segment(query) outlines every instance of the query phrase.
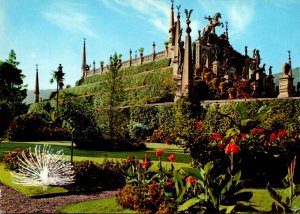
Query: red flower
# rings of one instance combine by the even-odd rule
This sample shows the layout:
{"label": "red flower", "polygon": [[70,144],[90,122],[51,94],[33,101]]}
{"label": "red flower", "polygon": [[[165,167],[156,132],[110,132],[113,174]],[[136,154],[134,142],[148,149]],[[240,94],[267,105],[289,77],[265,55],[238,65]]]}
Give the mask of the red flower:
{"label": "red flower", "polygon": [[282,129],[284,130],[280,130],[278,133],[278,137],[282,139],[282,138],[286,137],[287,133],[286,130]]}
{"label": "red flower", "polygon": [[172,181],[168,181],[167,180],[166,185],[170,185],[168,186],[173,185],[174,185],[174,182]]}
{"label": "red flower", "polygon": [[263,134],[264,132],[263,128],[256,128],[252,130],[251,131],[252,135]]}
{"label": "red flower", "polygon": [[60,104],[59,102],[60,106],[64,106],[65,105],[64,100],[60,100]]}
{"label": "red flower", "polygon": [[185,180],[188,182],[192,184],[192,183],[196,183],[196,179],[194,177],[190,176],[188,176]]}
{"label": "red flower", "polygon": [[270,140],[273,141],[275,141],[277,138],[277,136],[275,132],[272,132],[270,136]]}
{"label": "red flower", "polygon": [[222,143],[218,143],[217,146],[219,149],[222,149],[224,145]]}
{"label": "red flower", "polygon": [[225,154],[233,153],[234,154],[238,152],[239,152],[239,146],[234,143],[236,142],[231,142],[228,144],[227,145],[225,149]]}
{"label": "red flower", "polygon": [[265,146],[269,144],[269,142],[268,141],[264,141],[264,144]]}
{"label": "red flower", "polygon": [[175,160],[176,156],[174,154],[170,154],[168,157],[168,160],[171,162],[175,162]]}
{"label": "red flower", "polygon": [[150,164],[150,162],[146,160],[142,160],[141,162],[142,168],[146,170],[149,166]]}
{"label": "red flower", "polygon": [[247,136],[247,134],[241,134],[242,141],[243,140],[245,140]]}
{"label": "red flower", "polygon": [[159,149],[157,150],[156,151],[156,156],[162,156],[164,152],[164,150],[163,149]]}
{"label": "red flower", "polygon": [[219,133],[214,133],[210,136],[210,140],[215,140],[213,141],[222,140],[222,135]]}
{"label": "red flower", "polygon": [[200,121],[196,121],[196,129],[200,129],[201,128],[202,122]]}
{"label": "red flower", "polygon": [[166,145],[170,145],[171,143],[169,138],[165,138],[167,139],[165,141]]}

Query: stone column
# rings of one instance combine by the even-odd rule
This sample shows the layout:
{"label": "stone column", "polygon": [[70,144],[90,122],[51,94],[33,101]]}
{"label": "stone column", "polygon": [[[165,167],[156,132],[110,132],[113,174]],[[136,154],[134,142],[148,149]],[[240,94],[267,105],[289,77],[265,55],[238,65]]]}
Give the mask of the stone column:
{"label": "stone column", "polygon": [[129,53],[130,57],[129,62],[129,67],[133,66],[132,65],[132,50],[130,49]]}
{"label": "stone column", "polygon": [[155,47],[155,42],[153,42],[152,47],[153,47],[152,60],[153,61],[155,61],[155,54],[156,56]]}
{"label": "stone column", "polygon": [[188,11],[185,8],[186,18],[186,26],[187,24],[186,33],[185,46],[184,59],[183,66],[182,79],[182,83],[181,88],[182,96],[191,98],[193,95],[192,91],[193,89],[193,77],[192,58],[192,52],[191,39],[190,32],[191,34],[190,21],[190,16],[192,12],[192,10]]}

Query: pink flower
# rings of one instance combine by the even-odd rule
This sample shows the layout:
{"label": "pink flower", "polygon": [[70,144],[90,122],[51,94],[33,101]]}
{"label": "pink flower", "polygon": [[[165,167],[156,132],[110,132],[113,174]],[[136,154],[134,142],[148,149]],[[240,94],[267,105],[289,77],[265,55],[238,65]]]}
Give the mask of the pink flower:
{"label": "pink flower", "polygon": [[174,185],[174,182],[172,181],[167,181],[166,184],[167,185],[169,186]]}

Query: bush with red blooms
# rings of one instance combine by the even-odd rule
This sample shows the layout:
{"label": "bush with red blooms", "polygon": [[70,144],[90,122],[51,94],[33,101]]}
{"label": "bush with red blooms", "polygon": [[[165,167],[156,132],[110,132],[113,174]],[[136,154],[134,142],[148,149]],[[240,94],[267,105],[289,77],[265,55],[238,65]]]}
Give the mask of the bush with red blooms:
{"label": "bush with red blooms", "polygon": [[18,171],[19,167],[20,167],[18,163],[19,163],[19,159],[24,160],[22,156],[23,154],[28,158],[30,158],[29,153],[29,148],[27,148],[24,150],[20,148],[16,148],[16,149],[10,151],[4,155],[3,161],[5,165],[5,169],[12,171]]}
{"label": "bush with red blooms", "polygon": [[[290,132],[284,129],[276,130],[266,130],[261,127],[251,128],[248,133],[241,133],[240,129],[233,128],[224,133],[213,133],[208,136],[200,132],[198,136],[195,137],[194,143],[189,145],[188,149],[194,161],[199,164],[205,164],[210,161],[214,161],[215,165],[216,174],[226,172],[226,165],[223,161],[230,158],[224,154],[223,149],[225,148],[226,153],[238,153],[237,155],[241,161],[241,168],[245,179],[252,179],[253,183],[248,184],[253,186],[256,180],[257,182],[257,186],[264,186],[268,182],[277,183],[281,184],[280,179],[281,181],[286,172],[285,165],[292,160],[294,156],[300,153],[300,134],[295,132]],[[271,165],[277,165],[276,169],[272,169],[275,167],[268,167]]]}

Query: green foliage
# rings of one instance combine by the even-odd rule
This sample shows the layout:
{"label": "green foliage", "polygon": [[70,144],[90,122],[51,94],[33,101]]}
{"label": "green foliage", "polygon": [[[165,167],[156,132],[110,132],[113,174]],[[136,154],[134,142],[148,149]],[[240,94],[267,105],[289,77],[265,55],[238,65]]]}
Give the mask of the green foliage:
{"label": "green foliage", "polygon": [[88,100],[84,99],[77,100],[75,99],[68,99],[64,101],[64,105],[60,107],[62,117],[62,121],[64,121],[64,126],[70,130],[73,134],[75,143],[78,148],[105,148],[105,144],[102,139],[102,130],[100,124],[97,123],[96,119],[96,115]]}
{"label": "green foliage", "polygon": [[7,127],[12,118],[18,115],[23,114],[27,110],[26,106],[22,102],[26,96],[26,89],[23,84],[23,79],[26,77],[22,74],[22,70],[18,69],[19,62],[16,61],[16,54],[12,49],[9,55],[9,59],[4,62],[0,62],[0,101],[1,99],[0,106],[0,138],[4,134],[4,130],[8,128]]}
{"label": "green foliage", "polygon": [[121,173],[121,163],[112,161],[106,159],[100,164],[96,163],[92,161],[85,161],[75,162],[74,167],[75,178],[75,182],[66,188],[76,191],[93,191],[100,190],[115,189],[124,185],[125,180]]}
{"label": "green foliage", "polygon": [[144,124],[132,121],[131,120],[128,126],[129,134],[130,138],[136,142],[141,142],[149,136],[150,132],[149,133],[149,129],[146,124],[145,126]]}
{"label": "green foliage", "polygon": [[[170,62],[170,59],[162,59],[164,60],[156,61],[152,62],[127,68],[122,68],[118,70],[119,74],[126,78],[126,76],[134,75],[137,74],[149,71],[157,72],[158,71],[162,69],[160,68],[168,67]],[[92,83],[99,82],[106,80],[108,75],[110,75],[108,73],[104,73],[104,74],[87,77],[78,81],[75,85],[78,86],[84,84],[88,84]]]}
{"label": "green foliage", "polygon": [[267,189],[274,202],[272,205],[272,211],[276,212],[293,213],[298,213],[300,210],[300,185],[294,183],[294,179],[296,163],[296,155],[293,161],[292,159],[290,166],[289,164],[288,167],[288,175],[284,178],[283,182],[288,186],[285,190],[280,193],[279,193],[268,184]]}

